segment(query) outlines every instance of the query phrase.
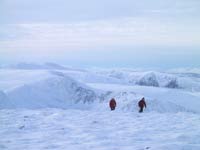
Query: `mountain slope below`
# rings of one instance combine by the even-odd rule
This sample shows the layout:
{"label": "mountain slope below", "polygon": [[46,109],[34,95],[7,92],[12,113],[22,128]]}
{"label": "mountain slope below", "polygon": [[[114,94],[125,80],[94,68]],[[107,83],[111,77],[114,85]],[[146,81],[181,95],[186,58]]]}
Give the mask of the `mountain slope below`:
{"label": "mountain slope below", "polygon": [[[54,74],[50,73],[47,77],[40,80],[36,80],[36,82],[30,82],[26,84],[23,84],[12,89],[7,91],[6,94],[10,102],[10,106],[5,106],[5,108],[43,108],[49,107],[64,108],[77,107],[81,107],[90,106],[88,105],[82,105],[84,104],[88,104],[93,102],[97,100],[99,98],[98,97],[94,90],[81,83],[76,81],[69,77],[61,73]],[[34,77],[37,78],[37,76]]]}

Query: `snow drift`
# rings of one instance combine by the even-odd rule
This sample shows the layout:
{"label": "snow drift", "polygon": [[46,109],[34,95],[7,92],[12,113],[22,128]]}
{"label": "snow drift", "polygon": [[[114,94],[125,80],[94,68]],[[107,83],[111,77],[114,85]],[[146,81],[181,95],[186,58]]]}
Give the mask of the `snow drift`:
{"label": "snow drift", "polygon": [[78,103],[86,104],[94,102],[98,97],[96,93],[90,88],[85,85],[80,83],[65,75],[61,73],[55,73],[54,71],[54,73],[46,78],[43,79],[35,82],[33,82],[19,86],[7,92],[7,96],[10,101],[10,105],[4,105],[4,108],[39,108],[48,107],[67,108],[72,106]]}

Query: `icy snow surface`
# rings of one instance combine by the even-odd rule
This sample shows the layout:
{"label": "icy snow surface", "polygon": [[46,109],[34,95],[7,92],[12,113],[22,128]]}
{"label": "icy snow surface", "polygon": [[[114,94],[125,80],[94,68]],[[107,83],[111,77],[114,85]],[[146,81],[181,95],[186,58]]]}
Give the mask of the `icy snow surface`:
{"label": "icy snow surface", "polygon": [[92,150],[90,149],[99,150],[144,150],[148,149],[153,150],[200,150],[200,116],[196,114],[186,113],[145,113],[141,114],[135,113],[116,111],[94,111],[50,109],[41,109],[37,110],[0,110],[0,150],[14,150],[18,149],[23,150],[41,150],[45,149],[52,150]]}

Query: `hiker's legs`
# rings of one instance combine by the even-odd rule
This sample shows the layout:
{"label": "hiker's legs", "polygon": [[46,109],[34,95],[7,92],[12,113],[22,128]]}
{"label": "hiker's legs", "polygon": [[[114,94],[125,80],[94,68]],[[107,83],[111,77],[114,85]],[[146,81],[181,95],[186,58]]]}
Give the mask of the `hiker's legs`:
{"label": "hiker's legs", "polygon": [[140,107],[140,108],[139,112],[142,113],[143,111],[143,107]]}
{"label": "hiker's legs", "polygon": [[115,107],[111,107],[111,111],[115,110]]}

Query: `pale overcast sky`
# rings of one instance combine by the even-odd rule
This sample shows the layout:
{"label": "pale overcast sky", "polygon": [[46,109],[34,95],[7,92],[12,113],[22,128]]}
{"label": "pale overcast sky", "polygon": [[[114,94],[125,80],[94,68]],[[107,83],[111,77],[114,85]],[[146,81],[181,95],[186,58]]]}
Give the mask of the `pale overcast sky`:
{"label": "pale overcast sky", "polygon": [[120,67],[155,68],[196,67],[200,67],[200,0],[105,0],[27,0],[0,0],[0,63],[13,63],[21,61],[36,62],[45,62],[50,61],[72,66],[89,67]]}

